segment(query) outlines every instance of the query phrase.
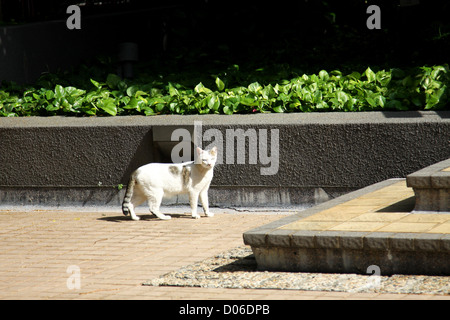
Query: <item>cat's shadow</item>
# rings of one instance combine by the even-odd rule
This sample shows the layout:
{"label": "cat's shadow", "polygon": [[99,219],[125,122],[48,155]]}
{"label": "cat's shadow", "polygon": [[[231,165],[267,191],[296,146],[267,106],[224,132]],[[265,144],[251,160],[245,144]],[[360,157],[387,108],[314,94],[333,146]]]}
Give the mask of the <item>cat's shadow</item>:
{"label": "cat's shadow", "polygon": [[[138,214],[138,215],[140,219],[141,220],[137,221],[132,220],[129,216],[120,215],[114,216],[106,216],[98,218],[97,220],[112,222],[120,223],[121,222],[128,222],[133,223],[131,222],[148,221],[171,221],[169,220],[162,220],[155,216],[155,215],[148,213],[150,214]],[[168,215],[170,215],[172,219],[192,219],[191,215],[187,214],[183,214],[175,213],[174,214],[168,213]]]}

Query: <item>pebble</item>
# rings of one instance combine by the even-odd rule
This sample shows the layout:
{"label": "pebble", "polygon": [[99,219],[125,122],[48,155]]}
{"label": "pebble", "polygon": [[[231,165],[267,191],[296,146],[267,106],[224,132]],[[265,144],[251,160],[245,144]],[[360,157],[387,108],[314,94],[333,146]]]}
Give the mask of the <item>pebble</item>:
{"label": "pebble", "polygon": [[335,291],[359,293],[374,293],[433,294],[450,295],[450,277],[442,276],[400,275],[384,276],[352,274],[307,273],[301,272],[278,272],[258,271],[255,260],[250,247],[246,246],[241,246],[194,264],[183,267],[176,271],[168,273],[158,278],[152,279],[144,283],[144,285],[159,286],[179,286],[213,288],[234,288],[300,290],[323,291]]}

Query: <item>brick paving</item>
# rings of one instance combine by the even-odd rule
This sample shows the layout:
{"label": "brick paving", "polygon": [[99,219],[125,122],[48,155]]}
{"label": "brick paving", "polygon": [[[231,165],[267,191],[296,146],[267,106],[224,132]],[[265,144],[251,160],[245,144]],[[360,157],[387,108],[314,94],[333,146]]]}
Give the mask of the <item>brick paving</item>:
{"label": "brick paving", "polygon": [[450,234],[450,215],[446,213],[432,212],[411,214],[415,202],[414,191],[406,186],[406,180],[399,181],[375,191],[348,201],[343,201],[342,203],[320,212],[282,227],[281,229],[332,231],[388,232],[395,233],[414,233],[437,234]]}
{"label": "brick paving", "polygon": [[258,300],[273,299],[425,299],[450,299],[448,296],[392,294],[300,291],[294,290],[226,289],[175,287],[157,287],[141,286],[143,282],[243,244],[242,232],[280,219],[283,215],[250,213],[221,213],[219,209],[212,209],[216,214],[214,218],[191,219],[189,213],[172,215],[172,219],[167,221],[158,220],[149,215],[141,215],[141,221],[133,221],[118,212],[24,211],[0,211],[0,299],[162,299],[166,300],[177,299],[254,299]]}

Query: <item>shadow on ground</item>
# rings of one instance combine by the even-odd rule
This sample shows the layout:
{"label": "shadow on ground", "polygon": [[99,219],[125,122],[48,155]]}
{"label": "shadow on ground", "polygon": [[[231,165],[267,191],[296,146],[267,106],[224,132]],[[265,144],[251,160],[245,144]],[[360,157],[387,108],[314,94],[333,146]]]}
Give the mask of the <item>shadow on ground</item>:
{"label": "shadow on ground", "polygon": [[405,199],[378,210],[375,212],[410,212],[414,210],[415,202],[415,196],[411,196],[411,197]]}
{"label": "shadow on ground", "polygon": [[[99,220],[111,222],[135,222],[129,216],[120,215],[116,216],[103,217],[96,219]],[[140,221],[171,221],[169,220],[162,220],[158,218],[152,214],[137,214],[140,218],[139,222]],[[189,215],[183,214],[169,214],[171,213],[167,214],[170,215],[172,219],[191,219],[193,218]]]}
{"label": "shadow on ground", "polygon": [[219,267],[212,270],[214,272],[222,273],[223,272],[242,272],[242,271],[246,272],[257,271],[257,265],[255,257],[252,253],[250,255],[243,257],[233,257],[237,260],[235,261],[230,263]]}

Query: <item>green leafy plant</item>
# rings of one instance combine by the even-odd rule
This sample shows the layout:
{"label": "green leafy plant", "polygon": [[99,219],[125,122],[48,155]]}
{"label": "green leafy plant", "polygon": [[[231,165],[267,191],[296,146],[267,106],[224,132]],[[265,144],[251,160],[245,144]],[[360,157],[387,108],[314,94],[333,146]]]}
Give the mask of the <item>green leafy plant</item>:
{"label": "green leafy plant", "polygon": [[355,72],[345,75],[339,70],[330,71],[322,70],[317,74],[305,74],[288,79],[282,79],[274,83],[268,82],[252,81],[247,84],[241,79],[252,79],[249,75],[244,73],[240,75],[240,84],[229,88],[228,83],[236,83],[239,73],[239,67],[235,65],[229,71],[214,77],[213,81],[205,79],[206,86],[201,82],[191,86],[172,81],[165,82],[160,78],[143,78],[132,81],[124,80],[113,74],[107,75],[103,82],[98,79],[91,79],[80,88],[73,85],[62,85],[63,81],[53,76],[37,83],[46,84],[39,87],[22,87],[12,83],[3,83],[0,93],[0,116],[49,116],[54,115],[77,116],[112,116],[136,114],[148,115],[167,114],[208,114],[261,113],[345,111],[401,110],[431,110],[448,109],[450,104],[450,75],[448,65],[416,68],[409,70],[396,69],[375,71],[368,67],[363,73]]}

